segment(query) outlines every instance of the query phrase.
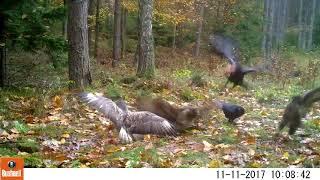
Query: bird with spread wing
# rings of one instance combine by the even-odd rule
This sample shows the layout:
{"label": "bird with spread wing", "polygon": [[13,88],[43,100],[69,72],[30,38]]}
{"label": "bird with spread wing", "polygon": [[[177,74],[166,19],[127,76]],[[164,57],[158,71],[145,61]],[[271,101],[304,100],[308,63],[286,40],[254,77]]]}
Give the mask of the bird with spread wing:
{"label": "bird with spread wing", "polygon": [[91,107],[97,110],[105,115],[105,117],[113,122],[119,132],[119,138],[122,143],[131,143],[135,139],[135,135],[151,134],[169,136],[174,136],[177,134],[175,128],[168,120],[148,111],[129,111],[126,104],[123,100],[117,101],[115,104],[112,100],[102,96],[96,95],[92,93],[80,93],[79,96],[81,100],[85,102]]}
{"label": "bird with spread wing", "polygon": [[226,74],[228,78],[227,83],[226,81],[225,88],[229,82],[232,82],[234,87],[238,85],[247,88],[247,87],[244,83],[244,76],[249,73],[258,71],[256,69],[256,68],[247,67],[243,67],[239,62],[240,58],[240,54],[239,45],[235,40],[228,36],[219,33],[215,33],[215,34],[210,35],[209,40],[210,45],[213,49],[213,50],[227,59],[229,64],[228,65],[226,69]]}
{"label": "bird with spread wing", "polygon": [[286,126],[290,127],[289,128],[289,133],[290,135],[294,134],[297,129],[301,124],[301,119],[305,117],[314,102],[320,101],[320,87],[317,88],[308,92],[302,96],[294,96],[289,104],[287,105],[285,110],[283,116],[282,120],[279,125],[279,131],[280,131]]}

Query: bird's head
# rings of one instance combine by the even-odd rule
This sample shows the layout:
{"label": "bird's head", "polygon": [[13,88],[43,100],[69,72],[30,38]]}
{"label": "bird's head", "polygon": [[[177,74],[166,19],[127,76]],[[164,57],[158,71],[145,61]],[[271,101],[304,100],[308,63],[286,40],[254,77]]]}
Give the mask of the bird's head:
{"label": "bird's head", "polygon": [[190,120],[198,117],[200,114],[199,110],[197,108],[187,107],[182,110],[182,115],[183,113],[186,118],[187,116],[187,119],[191,119]]}
{"label": "bird's head", "polygon": [[242,116],[245,112],[244,108],[240,106],[237,107],[237,113],[240,115],[238,116]]}

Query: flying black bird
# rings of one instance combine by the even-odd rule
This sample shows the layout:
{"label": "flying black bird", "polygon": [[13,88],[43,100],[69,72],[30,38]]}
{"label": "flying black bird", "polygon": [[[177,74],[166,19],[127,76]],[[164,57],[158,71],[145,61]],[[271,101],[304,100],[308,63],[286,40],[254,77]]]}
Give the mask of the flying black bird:
{"label": "flying black bird", "polygon": [[113,122],[119,132],[119,138],[121,142],[126,143],[131,143],[135,139],[133,135],[151,134],[162,135],[175,136],[176,132],[175,128],[168,120],[148,111],[141,111],[135,112],[129,111],[127,107],[125,101],[121,100],[116,103],[109,99],[102,96],[95,95],[91,93],[80,93],[79,96],[81,100],[89,104],[89,106],[94,108],[105,115],[105,117]]}
{"label": "flying black bird", "polygon": [[198,109],[197,108],[189,107],[179,107],[172,105],[164,100],[160,98],[141,97],[136,100],[137,109],[141,110],[148,111],[153,113],[166,119],[172,124],[173,124],[178,131],[182,131],[193,126],[194,121],[200,114]]}
{"label": "flying black bird", "polygon": [[290,127],[289,128],[289,135],[293,135],[297,129],[301,124],[301,119],[305,117],[314,102],[319,101],[320,101],[320,87],[308,92],[302,96],[294,96],[291,101],[287,106],[284,112],[282,120],[279,125],[278,129],[280,131],[286,126]]}
{"label": "flying black bird", "polygon": [[221,34],[217,33],[219,34],[214,34],[210,35],[209,40],[211,46],[214,50],[216,52],[220,54],[228,60],[229,64],[226,69],[226,73],[228,77],[228,79],[225,85],[225,88],[229,82],[229,81],[233,83],[233,87],[237,86],[238,85],[247,88],[245,84],[243,82],[244,76],[248,73],[252,72],[256,72],[255,68],[244,67],[239,63],[240,55],[239,46],[237,42],[235,40],[228,36]]}
{"label": "flying black bird", "polygon": [[236,105],[228,103],[217,101],[215,101],[215,103],[219,109],[223,109],[221,110],[223,111],[225,116],[229,121],[229,122],[233,122],[234,120],[235,119],[241,117],[245,112],[244,108],[238,105]]}
{"label": "flying black bird", "polygon": [[239,62],[232,59],[228,59],[229,64],[226,69],[226,74],[228,75],[228,79],[225,85],[225,88],[229,82],[232,82],[234,87],[238,85],[247,88],[247,87],[244,83],[244,76],[248,73],[252,72],[256,72],[256,69],[247,67],[243,67]]}

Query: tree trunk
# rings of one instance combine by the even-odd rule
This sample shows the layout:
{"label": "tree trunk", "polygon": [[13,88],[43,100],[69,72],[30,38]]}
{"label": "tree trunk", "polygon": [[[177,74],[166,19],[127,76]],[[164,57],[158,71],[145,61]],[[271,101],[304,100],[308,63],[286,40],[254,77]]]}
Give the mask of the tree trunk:
{"label": "tree trunk", "polygon": [[69,67],[69,79],[73,82],[70,86],[70,88],[78,88],[83,89],[87,86],[91,84],[92,80],[91,78],[89,57],[88,46],[87,20],[88,14],[88,0],[76,1],[72,0],[68,0],[68,41],[69,51],[68,55]]}
{"label": "tree trunk", "polygon": [[204,10],[204,5],[200,4],[200,8],[199,21],[197,29],[196,38],[196,43],[194,52],[194,56],[197,57],[198,57],[200,52],[201,34],[203,26]]}
{"label": "tree trunk", "polygon": [[92,41],[94,28],[93,22],[93,18],[95,10],[95,0],[89,0],[89,2],[88,15],[92,18],[88,18],[92,21],[87,22],[89,23],[88,30],[88,40],[89,50],[89,54],[92,55],[92,53],[93,45],[92,47],[93,39]]}
{"label": "tree trunk", "polygon": [[275,9],[276,1],[278,0],[270,0],[270,15],[269,20],[270,18],[269,28],[268,33],[269,31],[269,39],[267,43],[267,48],[269,56],[269,60],[271,64],[268,65],[272,65],[274,62],[274,58],[272,58],[273,38],[274,40],[274,27],[273,27],[275,20],[274,22],[275,13]]}
{"label": "tree trunk", "polygon": [[114,13],[114,32],[113,47],[113,59],[112,66],[115,67],[118,63],[120,59],[121,55],[121,0],[115,0]]}
{"label": "tree trunk", "polygon": [[138,64],[139,56],[140,48],[139,50],[140,46],[139,44],[140,40],[140,33],[141,29],[140,22],[140,10],[138,9],[137,24],[137,30],[138,28],[137,35],[137,42],[138,42],[137,44],[135,53],[134,58],[134,64],[137,68]]}
{"label": "tree trunk", "polygon": [[96,6],[96,18],[95,33],[95,42],[94,53],[94,57],[97,58],[97,62],[98,61],[97,54],[98,54],[99,42],[99,33],[100,35],[99,31],[100,21],[99,15],[100,17],[100,6],[101,0],[97,0],[96,3],[97,1]]}
{"label": "tree trunk", "polygon": [[300,2],[299,8],[299,12],[298,23],[299,29],[298,44],[298,48],[299,48],[304,50],[305,48],[304,43],[305,45],[304,41],[305,37],[304,39],[305,32],[303,31],[305,31],[304,18],[304,1],[302,0],[298,1]]}
{"label": "tree trunk", "polygon": [[140,20],[140,28],[139,33],[140,31],[139,46],[139,55],[137,71],[137,75],[141,77],[147,77],[149,78],[154,76],[155,70],[155,65],[154,61],[155,57],[154,52],[154,41],[152,31],[152,24],[153,4],[153,0],[139,0],[139,4],[140,14],[139,12]]}
{"label": "tree trunk", "polygon": [[310,21],[308,31],[309,29],[308,36],[306,44],[307,42],[307,50],[311,50],[312,49],[313,37],[314,22],[315,18],[316,4],[316,0],[312,0],[312,5],[310,9],[311,9],[310,16]]}
{"label": "tree trunk", "polygon": [[[67,18],[65,17],[62,23],[63,23],[62,26],[62,34],[65,39],[67,38]],[[64,8],[68,8],[66,6],[66,0],[64,0]]]}
{"label": "tree trunk", "polygon": [[173,52],[175,52],[176,46],[176,32],[177,26],[175,22],[173,25],[173,35],[172,46]]}
{"label": "tree trunk", "polygon": [[5,19],[4,15],[0,12],[0,87],[3,87],[7,85],[6,80],[7,80],[6,65],[6,45],[4,33],[5,29]]}
{"label": "tree trunk", "polygon": [[122,9],[121,20],[121,41],[122,49],[121,53],[122,57],[125,57],[126,49],[127,39],[126,35],[126,31],[127,17],[128,11],[127,9],[123,7]]}
{"label": "tree trunk", "polygon": [[288,12],[288,1],[286,0],[281,0],[283,1],[282,8],[284,8],[279,10],[282,11],[281,15],[280,19],[281,17],[280,24],[280,28],[281,30],[279,38],[280,42],[280,44],[283,44],[284,36],[285,32],[286,34],[287,28]]}
{"label": "tree trunk", "polygon": [[264,35],[262,47],[264,56],[265,65],[267,68],[271,68],[271,55],[272,37],[272,18],[271,14],[272,2],[274,0],[265,0],[264,3],[264,28],[263,26],[264,31]]}

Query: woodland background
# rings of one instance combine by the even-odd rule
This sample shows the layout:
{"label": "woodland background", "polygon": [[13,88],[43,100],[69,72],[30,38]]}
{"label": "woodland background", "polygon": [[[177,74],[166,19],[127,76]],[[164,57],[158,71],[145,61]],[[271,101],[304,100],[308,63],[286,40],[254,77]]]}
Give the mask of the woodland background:
{"label": "woodland background", "polygon": [[[304,126],[292,139],[288,139],[285,134],[277,139],[273,137],[285,107],[292,96],[320,86],[320,0],[155,0],[68,0],[1,0],[0,5],[0,75],[0,155],[25,157],[25,167],[289,167],[320,167],[320,109],[319,103],[315,105],[304,121]],[[213,99],[218,99],[238,103],[245,107],[247,113],[234,125],[229,124],[220,111],[214,110],[200,120],[196,128],[176,138],[163,138],[147,135],[144,140],[128,145],[123,145],[118,142],[116,131],[111,123],[103,121],[103,116],[78,101],[70,89],[78,88],[102,92],[111,99],[123,98],[133,106],[135,98],[140,95],[150,94],[161,97],[177,105],[190,105],[199,106]],[[226,60],[212,52],[209,46],[208,37],[214,32],[222,32],[236,39],[240,45],[242,64],[261,67],[259,72],[245,78],[249,85],[249,90],[240,87],[224,89]],[[81,29],[82,39],[77,38],[79,32],[71,27]],[[78,76],[72,73],[79,70],[85,73]],[[71,47],[72,42],[78,46]]]}

